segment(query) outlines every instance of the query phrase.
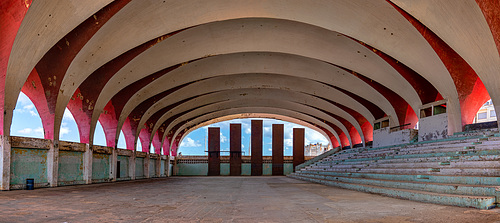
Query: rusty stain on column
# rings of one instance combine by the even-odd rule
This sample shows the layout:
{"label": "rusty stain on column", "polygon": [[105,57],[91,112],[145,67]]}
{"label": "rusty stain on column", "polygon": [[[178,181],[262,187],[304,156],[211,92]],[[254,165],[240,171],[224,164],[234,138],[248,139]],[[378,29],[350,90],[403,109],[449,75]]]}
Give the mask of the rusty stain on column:
{"label": "rusty stain on column", "polygon": [[284,173],[283,169],[284,159],[284,126],[283,124],[273,124],[272,127],[272,175],[283,175]]}
{"label": "rusty stain on column", "polygon": [[209,128],[208,129],[208,176],[219,176],[220,174],[220,128],[216,127],[211,127]]}
{"label": "rusty stain on column", "polygon": [[240,176],[241,174],[242,157],[241,156],[241,124],[230,124],[230,176]]}
{"label": "rusty stain on column", "polygon": [[251,123],[251,175],[254,176],[261,176],[263,172],[263,164],[262,166],[263,160],[262,156],[263,146],[263,121],[261,120],[252,120]]}
{"label": "rusty stain on column", "polygon": [[293,166],[294,168],[304,162],[305,158],[304,158],[305,138],[305,129],[303,128],[294,128],[293,131]]}

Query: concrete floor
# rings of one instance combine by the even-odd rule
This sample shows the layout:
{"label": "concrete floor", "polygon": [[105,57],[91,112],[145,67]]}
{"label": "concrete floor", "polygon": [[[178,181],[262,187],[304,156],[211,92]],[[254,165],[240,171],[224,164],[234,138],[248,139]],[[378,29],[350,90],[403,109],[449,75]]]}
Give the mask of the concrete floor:
{"label": "concrete floor", "polygon": [[436,205],[397,199],[309,183],[285,177],[174,177],[165,179],[155,179],[126,182],[75,186],[41,189],[30,191],[21,190],[0,192],[0,222],[150,222],[356,222],[500,222],[500,209],[482,210]]}

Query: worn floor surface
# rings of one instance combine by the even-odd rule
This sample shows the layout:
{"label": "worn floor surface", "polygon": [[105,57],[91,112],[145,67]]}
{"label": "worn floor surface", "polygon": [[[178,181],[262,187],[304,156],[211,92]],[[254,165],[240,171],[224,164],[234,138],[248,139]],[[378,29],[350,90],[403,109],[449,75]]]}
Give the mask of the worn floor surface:
{"label": "worn floor surface", "polygon": [[40,189],[29,191],[21,190],[0,192],[0,222],[288,222],[438,222],[500,222],[500,209],[481,210],[429,204],[397,199],[309,183],[285,177],[174,177],[165,179],[156,179],[127,182],[87,185]]}

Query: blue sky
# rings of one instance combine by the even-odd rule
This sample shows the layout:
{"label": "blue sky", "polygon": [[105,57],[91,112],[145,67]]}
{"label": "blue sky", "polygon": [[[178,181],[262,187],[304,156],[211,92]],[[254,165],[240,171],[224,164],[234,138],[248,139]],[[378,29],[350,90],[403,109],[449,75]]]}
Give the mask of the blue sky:
{"label": "blue sky", "polygon": [[[250,125],[251,119],[236,119],[234,120],[221,122],[200,128],[189,133],[182,141],[178,151],[185,155],[206,155],[207,135],[208,127],[220,127],[221,137],[221,151],[229,151],[229,123],[242,123],[242,150],[245,156],[249,154]],[[43,130],[42,123],[37,111],[29,98],[21,92],[14,111],[13,120],[11,128],[11,135],[38,138],[43,138]],[[272,131],[272,124],[284,124],[284,141],[285,149],[284,156],[292,156],[292,140],[293,128],[305,128],[305,144],[318,143],[328,144],[327,139],[321,134],[311,129],[296,124],[278,120],[270,119],[258,119],[263,121],[263,155],[267,156],[272,155],[271,149]],[[70,111],[66,109],[63,118],[60,130],[60,140],[65,141],[79,142],[79,132],[75,121]],[[94,137],[94,144],[106,146],[106,142],[103,129],[98,121]],[[118,142],[118,148],[126,148],[123,133],[121,133]],[[142,150],[139,142],[136,150]],[[228,155],[228,153],[222,153],[222,155]]]}

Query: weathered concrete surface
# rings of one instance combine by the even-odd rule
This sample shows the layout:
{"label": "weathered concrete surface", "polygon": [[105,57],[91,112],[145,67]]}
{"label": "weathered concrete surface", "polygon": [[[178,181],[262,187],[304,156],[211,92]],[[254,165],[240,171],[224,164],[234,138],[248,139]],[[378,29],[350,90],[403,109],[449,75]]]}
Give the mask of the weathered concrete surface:
{"label": "weathered concrete surface", "polygon": [[383,128],[376,130],[373,131],[373,147],[379,147],[395,145],[403,144],[408,143],[412,140],[414,136],[418,134],[417,130],[411,129],[405,129],[391,132],[389,127],[385,127],[387,128]]}
{"label": "weathered concrete surface", "polygon": [[441,139],[446,138],[448,134],[448,116],[447,112],[442,114],[436,115],[428,117],[422,118],[420,119],[418,135],[419,135],[419,141],[427,141]]}
{"label": "weathered concrete surface", "polygon": [[[42,222],[342,222],[456,222],[500,222],[500,209],[482,210],[436,205],[389,198],[382,196],[313,184],[284,177],[175,177],[167,179],[152,179],[130,182],[122,182],[110,184],[78,185],[80,186],[39,189],[32,191],[6,191],[0,193],[0,215],[5,222],[19,222],[23,221]],[[136,193],[140,190],[145,190],[149,193]]]}

